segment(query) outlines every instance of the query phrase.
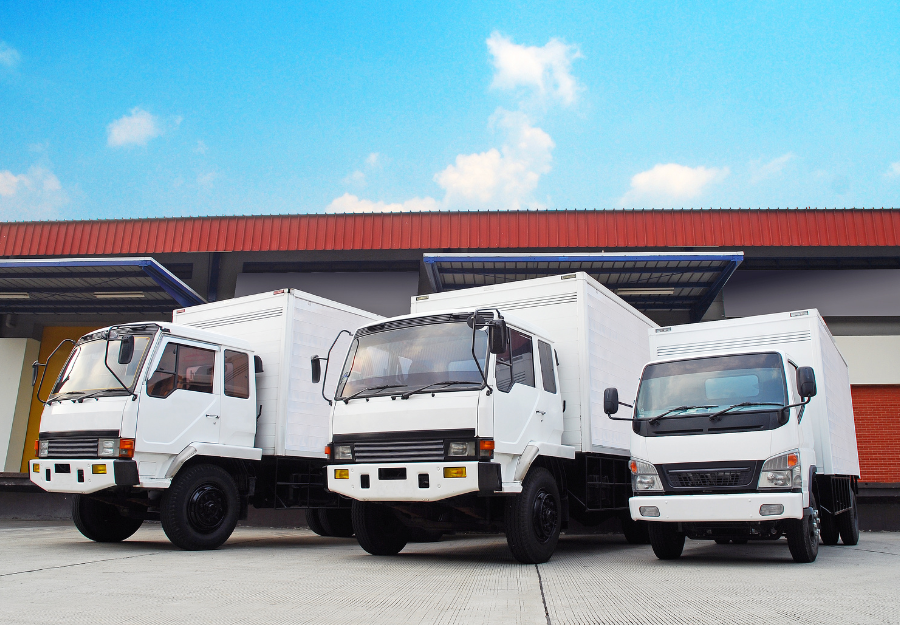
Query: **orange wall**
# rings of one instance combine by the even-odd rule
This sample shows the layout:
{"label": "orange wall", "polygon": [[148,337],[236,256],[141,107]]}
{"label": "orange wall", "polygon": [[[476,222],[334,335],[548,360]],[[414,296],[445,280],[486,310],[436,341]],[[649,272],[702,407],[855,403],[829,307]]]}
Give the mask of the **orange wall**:
{"label": "orange wall", "polygon": [[[87,327],[46,327],[43,331],[39,355],[39,361],[43,363],[64,338],[76,340],[85,334],[97,329],[96,325]],[[22,472],[28,472],[28,461],[35,458],[34,447],[34,442],[38,437],[40,429],[40,420],[43,409],[43,405],[36,396],[40,380],[40,374],[33,390],[25,443],[23,453]],[[41,390],[41,398],[45,400],[59,375],[60,371],[72,349],[72,344],[66,344],[56,354],[46,368],[46,372],[43,386]]]}

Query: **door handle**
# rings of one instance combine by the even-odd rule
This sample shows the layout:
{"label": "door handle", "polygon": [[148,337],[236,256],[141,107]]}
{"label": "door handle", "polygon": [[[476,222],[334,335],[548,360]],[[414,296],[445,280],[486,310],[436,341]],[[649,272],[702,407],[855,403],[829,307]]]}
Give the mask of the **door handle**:
{"label": "door handle", "polygon": [[218,419],[219,417],[219,415],[213,414],[207,414],[205,415],[207,418]]}
{"label": "door handle", "polygon": [[534,411],[538,414],[543,415],[541,416],[546,415],[546,412],[544,411],[538,410]]}

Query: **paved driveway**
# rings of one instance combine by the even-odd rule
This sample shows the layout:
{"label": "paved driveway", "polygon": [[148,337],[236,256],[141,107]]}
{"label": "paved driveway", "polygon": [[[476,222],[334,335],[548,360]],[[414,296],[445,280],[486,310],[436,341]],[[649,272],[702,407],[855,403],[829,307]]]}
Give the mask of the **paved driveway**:
{"label": "paved driveway", "polygon": [[515,623],[748,623],[769,625],[775,623],[900,623],[900,533],[864,533],[858,547],[821,547],[817,563],[794,565],[784,542],[727,546],[689,541],[681,561],[659,562],[648,547],[629,546],[619,536],[564,536],[551,562],[540,566],[516,564],[501,536],[450,536],[438,543],[410,545],[397,557],[372,557],[361,550],[353,539],[324,539],[306,530],[240,528],[225,546],[214,552],[184,552],[171,547],[158,525],[148,524],[125,543],[106,545],[88,542],[69,524],[0,522],[0,623],[94,624],[111,623],[219,624],[280,623],[321,625],[327,623],[457,623],[464,625]]}

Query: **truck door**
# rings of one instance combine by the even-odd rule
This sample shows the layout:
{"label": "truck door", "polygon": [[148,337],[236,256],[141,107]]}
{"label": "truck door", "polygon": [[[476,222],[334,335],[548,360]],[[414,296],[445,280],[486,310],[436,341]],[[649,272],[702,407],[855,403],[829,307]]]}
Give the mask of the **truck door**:
{"label": "truck door", "polygon": [[521,452],[529,439],[524,440],[526,431],[535,416],[540,393],[535,384],[534,346],[532,337],[510,327],[510,338],[506,352],[497,356],[495,369],[496,387],[497,392],[494,399],[494,437],[499,449],[501,445],[516,444],[515,452]]}
{"label": "truck door", "polygon": [[217,361],[220,357],[218,346],[172,338],[165,341],[151,365],[151,371],[139,406],[136,445],[141,451],[158,453],[177,454],[192,442],[219,443],[219,428],[221,384],[217,375]]}

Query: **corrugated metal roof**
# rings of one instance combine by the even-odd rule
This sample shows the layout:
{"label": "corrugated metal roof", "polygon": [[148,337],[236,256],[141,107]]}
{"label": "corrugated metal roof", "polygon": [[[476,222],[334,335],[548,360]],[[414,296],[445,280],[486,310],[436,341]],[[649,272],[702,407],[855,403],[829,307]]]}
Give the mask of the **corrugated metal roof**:
{"label": "corrugated metal roof", "polygon": [[0,223],[0,257],[171,253],[175,252],[418,249],[615,248],[730,246],[748,247],[769,246],[900,246],[900,209],[851,209],[745,210],[692,210],[455,212],[171,218],[157,219]]}

